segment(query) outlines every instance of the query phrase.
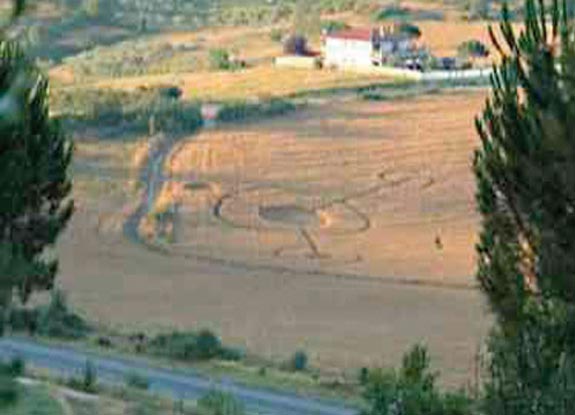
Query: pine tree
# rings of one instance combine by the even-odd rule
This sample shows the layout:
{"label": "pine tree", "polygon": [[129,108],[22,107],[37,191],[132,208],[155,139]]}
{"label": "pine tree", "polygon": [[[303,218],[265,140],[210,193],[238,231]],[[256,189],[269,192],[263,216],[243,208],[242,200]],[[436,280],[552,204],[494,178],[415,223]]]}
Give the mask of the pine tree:
{"label": "pine tree", "polygon": [[508,8],[504,7],[501,31],[504,42],[500,42],[491,30],[492,42],[503,58],[491,79],[492,93],[477,124],[482,145],[475,155],[474,167],[477,179],[477,201],[483,219],[478,251],[478,280],[500,324],[488,344],[491,355],[491,377],[487,385],[486,414],[570,414],[575,403],[575,33],[568,15],[567,0],[553,0],[549,6],[542,0],[526,0],[525,29],[518,35],[514,33]]}
{"label": "pine tree", "polygon": [[57,269],[57,260],[51,258],[50,249],[70,218],[73,210],[73,204],[69,197],[71,188],[68,172],[72,154],[72,143],[63,135],[57,122],[50,119],[48,105],[48,81],[25,56],[16,43],[0,38],[0,309],[5,313],[16,290],[25,302],[34,291],[51,289]]}
{"label": "pine tree", "polygon": [[518,37],[514,34],[507,7],[501,29],[506,45],[500,45],[492,31],[493,44],[502,56],[502,62],[492,78],[492,93],[481,118],[477,120],[477,128],[483,144],[476,154],[474,166],[478,185],[477,199],[483,219],[483,229],[478,247],[479,259],[478,279],[502,323],[511,323],[519,319],[526,298],[556,299],[575,304],[575,76],[575,45],[574,32],[564,11],[566,3],[561,8],[558,0],[554,0],[549,19],[542,1],[526,0],[526,29]]}

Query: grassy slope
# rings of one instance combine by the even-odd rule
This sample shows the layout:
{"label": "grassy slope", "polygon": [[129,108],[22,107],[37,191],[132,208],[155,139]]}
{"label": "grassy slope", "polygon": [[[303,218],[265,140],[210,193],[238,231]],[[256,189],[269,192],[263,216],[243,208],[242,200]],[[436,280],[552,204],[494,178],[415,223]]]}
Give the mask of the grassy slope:
{"label": "grassy slope", "polygon": [[60,403],[52,396],[47,388],[42,386],[31,386],[23,388],[20,400],[16,406],[2,410],[2,415],[64,415],[64,412]]}

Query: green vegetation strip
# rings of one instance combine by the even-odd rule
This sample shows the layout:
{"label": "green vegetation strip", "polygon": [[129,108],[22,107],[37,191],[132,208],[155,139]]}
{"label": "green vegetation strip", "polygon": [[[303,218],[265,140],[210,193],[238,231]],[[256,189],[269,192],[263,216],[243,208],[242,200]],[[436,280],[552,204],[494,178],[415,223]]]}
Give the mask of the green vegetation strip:
{"label": "green vegetation strip", "polygon": [[64,415],[63,409],[59,402],[55,398],[51,396],[48,388],[44,386],[21,386],[21,397],[15,405],[7,408],[2,408],[2,415]]}

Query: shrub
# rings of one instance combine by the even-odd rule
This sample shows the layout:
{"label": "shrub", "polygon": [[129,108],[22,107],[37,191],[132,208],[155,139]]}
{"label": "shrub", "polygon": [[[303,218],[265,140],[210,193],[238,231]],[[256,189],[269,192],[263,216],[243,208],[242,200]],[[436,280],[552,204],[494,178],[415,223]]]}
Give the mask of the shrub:
{"label": "shrub", "polygon": [[197,402],[197,409],[201,415],[241,415],[245,414],[244,406],[236,397],[229,393],[221,391],[213,390],[200,398]]}
{"label": "shrub", "polygon": [[44,336],[69,339],[78,339],[87,336],[92,330],[89,324],[79,315],[70,309],[65,295],[61,290],[56,290],[52,292],[50,301],[48,305],[41,305],[35,308],[30,309],[26,308],[15,308],[10,311],[8,318],[8,324],[13,331],[27,331],[32,334],[39,334]]}
{"label": "shrub", "polygon": [[275,28],[271,30],[270,35],[270,39],[275,42],[282,42],[284,35],[284,31],[278,28]]}
{"label": "shrub", "polygon": [[328,33],[333,33],[344,30],[349,29],[349,25],[346,23],[342,21],[330,20],[331,21],[326,21],[322,22],[321,26],[322,30]]}
{"label": "shrub", "polygon": [[6,373],[11,376],[14,377],[18,377],[24,375],[26,369],[26,365],[25,361],[22,357],[16,356],[12,358],[6,366]]}
{"label": "shrub", "polygon": [[404,22],[403,22],[399,25],[398,29],[400,33],[403,33],[409,36],[414,38],[418,38],[421,37],[422,33],[420,28],[416,25],[412,23]]}
{"label": "shrub", "polygon": [[373,20],[377,21],[388,20],[443,20],[445,15],[441,12],[430,10],[417,10],[395,5],[391,5],[377,10],[373,15]]}
{"label": "shrub", "polygon": [[290,55],[304,56],[308,54],[308,45],[306,36],[296,35],[291,35],[285,40],[283,49],[285,54]]}
{"label": "shrub", "polygon": [[411,15],[409,9],[401,7],[395,6],[391,6],[380,9],[376,12],[374,16],[374,20],[377,21],[389,19],[400,19],[407,18]]}
{"label": "shrub", "polygon": [[158,94],[160,97],[170,99],[177,100],[182,96],[183,92],[180,87],[174,86],[164,86],[158,88]]}
{"label": "shrub", "polygon": [[5,408],[16,404],[19,398],[20,394],[20,389],[18,384],[12,376],[0,374],[0,408]]}
{"label": "shrub", "polygon": [[221,341],[214,333],[206,329],[202,329],[197,335],[195,341],[197,352],[197,358],[201,360],[208,360],[218,356],[222,349]]}
{"label": "shrub", "polygon": [[359,371],[359,375],[358,377],[360,385],[364,386],[366,385],[369,378],[369,369],[366,367],[362,367]]}
{"label": "shrub", "polygon": [[153,338],[148,344],[148,349],[155,354],[175,359],[188,361],[203,360],[208,360],[216,358],[227,360],[241,360],[244,356],[242,349],[224,347],[219,337],[209,330],[204,329],[198,332],[182,332],[176,331],[166,334],[160,334]]}
{"label": "shrub", "polygon": [[224,49],[214,49],[209,51],[209,65],[212,70],[228,70],[232,69],[232,64],[230,59],[230,55],[228,51]]}
{"label": "shrub", "polygon": [[468,57],[474,58],[478,58],[485,57],[489,56],[489,51],[486,45],[481,42],[477,40],[470,40],[462,43],[458,46],[457,50],[459,57],[470,58]]}
{"label": "shrub", "polygon": [[72,377],[68,382],[68,386],[74,389],[79,390],[83,392],[90,393],[95,393],[97,390],[97,375],[95,367],[91,361],[87,360],[84,366],[81,378]]}
{"label": "shrub", "polygon": [[290,361],[289,366],[292,371],[303,371],[307,370],[308,366],[308,357],[305,351],[301,350],[297,350],[291,358]]}
{"label": "shrub", "polygon": [[138,373],[134,372],[131,372],[126,375],[125,381],[127,386],[133,388],[138,389],[145,390],[149,389],[150,383],[148,378]]}
{"label": "shrub", "polygon": [[69,128],[107,125],[107,126],[120,128],[123,135],[128,129],[137,132],[148,132],[148,123],[151,116],[155,117],[155,126],[157,130],[167,130],[181,132],[193,132],[203,124],[199,105],[192,102],[182,102],[174,99],[175,95],[179,95],[178,88],[171,85],[151,88],[143,88],[137,92],[109,91],[82,89],[66,90],[52,97],[55,116],[67,123]]}
{"label": "shrub", "polygon": [[8,317],[8,322],[7,324],[10,329],[15,332],[27,332],[32,335],[36,334],[39,314],[39,310],[36,308],[31,308],[15,307],[10,310]]}
{"label": "shrub", "polygon": [[111,338],[104,336],[98,336],[98,338],[96,340],[96,344],[101,347],[106,348],[111,348],[115,345],[114,344]]}
{"label": "shrub", "polygon": [[84,319],[69,308],[65,293],[60,290],[54,290],[51,296],[51,300],[49,304],[38,309],[38,316],[37,333],[43,336],[67,339],[78,339],[86,337],[92,330],[90,326]]}
{"label": "shrub", "polygon": [[389,415],[398,414],[421,415],[469,415],[472,409],[471,400],[462,392],[444,394],[437,390],[435,383],[437,375],[429,371],[429,357],[426,349],[421,346],[415,346],[404,356],[401,368],[397,370],[386,370],[378,369],[370,370],[364,386],[363,395],[366,405],[361,414],[366,415]]}
{"label": "shrub", "polygon": [[220,351],[220,356],[219,356],[222,360],[233,361],[239,361],[245,358],[245,352],[244,350],[240,348],[228,347],[222,347]]}
{"label": "shrub", "polygon": [[276,116],[285,114],[296,109],[296,106],[290,101],[277,98],[258,103],[248,103],[243,101],[231,103],[227,103],[222,106],[218,112],[217,121],[222,122],[232,122]]}

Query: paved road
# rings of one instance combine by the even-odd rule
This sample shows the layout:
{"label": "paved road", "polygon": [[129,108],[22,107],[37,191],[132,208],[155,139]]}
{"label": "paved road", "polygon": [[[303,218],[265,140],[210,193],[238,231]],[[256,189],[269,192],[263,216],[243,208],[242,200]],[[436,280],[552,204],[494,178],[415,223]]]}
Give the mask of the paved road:
{"label": "paved road", "polygon": [[196,399],[214,388],[229,391],[244,403],[248,413],[253,414],[278,415],[355,415],[358,411],[337,402],[310,398],[292,394],[242,386],[228,380],[217,380],[189,371],[170,370],[152,367],[141,361],[108,357],[89,352],[85,352],[70,348],[41,345],[31,340],[11,338],[2,338],[0,342],[0,357],[7,359],[16,356],[24,358],[27,363],[35,367],[48,369],[65,376],[81,375],[88,359],[93,365],[100,381],[112,383],[123,382],[128,374],[136,373],[149,379],[151,390],[171,395],[177,399]]}

